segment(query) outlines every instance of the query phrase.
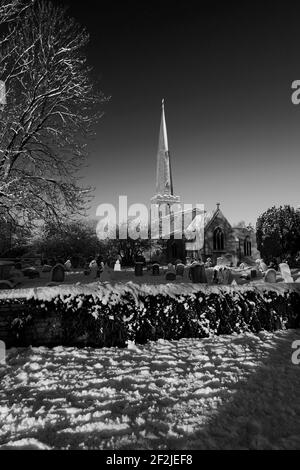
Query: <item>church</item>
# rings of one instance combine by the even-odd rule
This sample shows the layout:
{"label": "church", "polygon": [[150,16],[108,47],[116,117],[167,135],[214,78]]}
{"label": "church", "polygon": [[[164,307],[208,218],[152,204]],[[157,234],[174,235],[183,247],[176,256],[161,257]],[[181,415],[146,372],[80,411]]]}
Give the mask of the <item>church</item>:
{"label": "church", "polygon": [[[242,226],[234,227],[230,223],[222,211],[219,203],[217,203],[215,209],[210,212],[205,211],[199,212],[194,209],[191,217],[192,221],[189,227],[182,227],[188,232],[194,233],[194,239],[187,238],[176,239],[172,230],[170,230],[169,239],[164,246],[162,243],[155,243],[154,250],[157,257],[160,249],[160,255],[165,257],[164,261],[173,262],[177,259],[186,260],[194,258],[205,261],[209,258],[216,264],[217,258],[224,257],[230,262],[236,265],[241,262],[246,262],[252,264],[260,255],[257,249],[256,239],[256,235],[253,229]],[[181,203],[180,198],[174,191],[172,173],[171,158],[169,148],[164,101],[163,99],[162,105],[156,173],[156,194],[151,199],[151,204],[156,204],[160,207],[168,207],[171,213],[172,206],[177,205]],[[159,217],[163,217],[163,212],[159,211]]]}

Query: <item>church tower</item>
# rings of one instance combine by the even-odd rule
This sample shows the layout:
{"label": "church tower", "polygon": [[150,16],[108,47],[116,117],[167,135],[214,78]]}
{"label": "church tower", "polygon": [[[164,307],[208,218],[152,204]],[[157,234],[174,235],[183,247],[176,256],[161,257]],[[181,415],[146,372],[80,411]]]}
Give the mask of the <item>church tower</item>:
{"label": "church tower", "polygon": [[162,109],[158,148],[157,159],[156,188],[156,192],[155,196],[151,199],[151,203],[160,205],[165,204],[169,206],[176,203],[180,203],[180,197],[174,195],[172,175],[171,162],[169,149],[166,123],[165,112],[164,100],[162,100]]}

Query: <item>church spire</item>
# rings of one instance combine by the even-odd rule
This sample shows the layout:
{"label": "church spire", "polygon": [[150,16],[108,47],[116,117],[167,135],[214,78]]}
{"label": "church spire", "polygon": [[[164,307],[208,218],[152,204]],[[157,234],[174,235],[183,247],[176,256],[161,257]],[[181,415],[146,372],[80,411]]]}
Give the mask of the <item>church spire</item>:
{"label": "church spire", "polygon": [[179,198],[174,195],[170,156],[167,131],[165,112],[165,103],[163,98],[162,103],[161,118],[157,159],[156,187],[156,196],[152,200],[159,203],[168,203],[179,202]]}

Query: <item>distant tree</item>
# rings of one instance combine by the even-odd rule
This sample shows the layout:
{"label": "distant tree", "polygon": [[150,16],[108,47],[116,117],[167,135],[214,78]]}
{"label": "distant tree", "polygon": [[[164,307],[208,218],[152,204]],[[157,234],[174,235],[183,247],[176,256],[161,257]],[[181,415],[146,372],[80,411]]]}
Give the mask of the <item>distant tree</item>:
{"label": "distant tree", "polygon": [[239,222],[238,222],[235,227],[240,228],[246,229],[250,231],[254,231],[255,229],[252,223],[250,221],[248,224],[244,221],[243,220]]}
{"label": "distant tree", "polygon": [[266,211],[258,218],[256,226],[256,232],[258,248],[263,258],[269,260],[275,257],[286,258],[294,258],[300,250],[300,212],[288,205],[277,208],[274,206]]}
{"label": "distant tree", "polygon": [[93,126],[101,115],[100,106],[104,99],[102,94],[95,89],[85,55],[85,49],[89,40],[89,34],[68,16],[65,9],[52,3],[48,0],[0,0],[0,80],[5,83],[6,93],[6,105],[0,108],[0,220],[21,225],[33,225],[38,219],[60,221],[83,212],[89,197],[89,188],[82,187],[77,173],[85,162],[86,154],[86,139],[93,131]]}
{"label": "distant tree", "polygon": [[133,266],[136,257],[139,252],[143,254],[143,253],[149,249],[151,244],[150,237],[150,232],[148,239],[138,238],[135,240],[128,235],[126,239],[122,239],[119,235],[120,231],[120,227],[116,226],[116,238],[109,238],[101,243],[105,246],[106,258],[114,261],[118,255],[122,256],[123,265],[129,266]]}
{"label": "distant tree", "polygon": [[58,228],[56,224],[50,223],[45,224],[40,237],[35,243],[37,250],[42,254],[43,258],[50,259],[61,259],[65,261],[69,258],[76,258],[79,260],[87,259],[95,256],[104,250],[96,235],[95,224],[93,221],[83,220],[79,220],[61,224]]}

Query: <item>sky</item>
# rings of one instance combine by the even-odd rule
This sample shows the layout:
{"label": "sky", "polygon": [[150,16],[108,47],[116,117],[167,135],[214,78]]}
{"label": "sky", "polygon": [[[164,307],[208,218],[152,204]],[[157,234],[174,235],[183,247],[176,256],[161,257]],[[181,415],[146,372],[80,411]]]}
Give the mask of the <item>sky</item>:
{"label": "sky", "polygon": [[96,135],[89,143],[88,167],[83,170],[84,182],[95,187],[90,216],[95,217],[97,206],[102,203],[118,204],[118,195],[127,195],[129,204],[138,202],[148,204],[155,193],[156,158],[158,143],[162,97],[164,98],[175,195],[181,196],[181,201],[190,204],[203,203],[209,212],[220,202],[224,214],[233,225],[242,220],[255,224],[257,217],[271,206],[285,204],[299,206],[300,105],[296,107],[291,100],[291,83],[300,78],[300,7],[287,2],[261,1],[228,2],[206,1],[122,1],[84,1],[56,0],[69,6],[69,13],[90,31],[90,43],[87,54],[104,94],[112,98],[103,106],[104,115],[97,126]]}

